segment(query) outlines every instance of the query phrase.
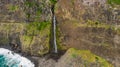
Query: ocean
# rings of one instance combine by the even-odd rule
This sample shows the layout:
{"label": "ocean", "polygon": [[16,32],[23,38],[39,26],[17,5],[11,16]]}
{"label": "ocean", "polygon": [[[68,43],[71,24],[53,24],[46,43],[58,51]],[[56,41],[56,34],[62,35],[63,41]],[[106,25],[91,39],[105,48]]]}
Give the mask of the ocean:
{"label": "ocean", "polygon": [[35,67],[33,63],[28,59],[16,53],[14,53],[11,51],[7,49],[1,48],[0,49],[0,67]]}

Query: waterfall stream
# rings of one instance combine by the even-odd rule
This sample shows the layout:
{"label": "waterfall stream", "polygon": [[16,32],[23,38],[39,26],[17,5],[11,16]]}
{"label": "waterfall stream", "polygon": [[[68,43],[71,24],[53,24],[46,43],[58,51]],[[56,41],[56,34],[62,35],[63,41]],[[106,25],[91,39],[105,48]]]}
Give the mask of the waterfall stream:
{"label": "waterfall stream", "polygon": [[54,49],[55,53],[58,53],[56,41],[56,18],[54,14],[53,17],[53,29],[54,41]]}
{"label": "waterfall stream", "polygon": [[54,13],[54,9],[55,3],[54,6],[53,4],[51,8],[52,18],[52,31],[53,39],[52,43],[53,41],[52,45],[53,43],[54,53],[58,53],[58,50],[56,40],[56,17]]}

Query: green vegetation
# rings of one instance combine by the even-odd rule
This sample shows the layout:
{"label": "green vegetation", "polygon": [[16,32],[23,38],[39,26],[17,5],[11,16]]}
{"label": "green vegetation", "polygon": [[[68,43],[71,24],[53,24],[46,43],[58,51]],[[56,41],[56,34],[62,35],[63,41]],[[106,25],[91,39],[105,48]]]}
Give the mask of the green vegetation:
{"label": "green vegetation", "polygon": [[[36,54],[42,55],[48,52],[49,50],[49,38],[51,23],[49,22],[33,22],[31,23],[25,24],[26,31],[24,35],[21,36],[21,41],[23,45],[22,48],[23,46],[24,51],[29,52],[32,54],[36,53],[35,54],[38,53]],[[39,48],[37,50],[37,52],[35,48]],[[42,45],[42,49],[41,47]]]}
{"label": "green vegetation", "polygon": [[25,5],[29,7],[29,8],[35,6],[35,2],[31,2],[28,0],[26,0]]}
{"label": "green vegetation", "polygon": [[26,26],[28,34],[32,34],[33,31],[37,33],[36,31],[39,31],[44,30],[48,25],[49,27],[51,23],[49,22],[33,22],[28,24],[26,25],[28,26]]}
{"label": "green vegetation", "polygon": [[5,45],[9,43],[9,39],[4,37],[2,38],[0,38],[0,43],[3,45]]}
{"label": "green vegetation", "polygon": [[90,27],[103,28],[107,30],[110,29],[114,30],[115,26],[110,24],[104,23],[102,23],[98,21],[94,21],[88,20],[86,24],[79,25],[81,26]]}
{"label": "green vegetation", "polygon": [[108,0],[108,3],[111,4],[115,4],[120,5],[120,0]]}
{"label": "green vegetation", "polygon": [[[101,57],[97,56],[90,52],[89,50],[77,50],[78,49],[70,48],[67,53],[70,55],[71,55],[72,58],[77,58],[77,57],[81,57],[82,60],[85,61],[85,66],[88,65],[88,63],[96,63],[97,64],[97,63],[100,64],[100,67],[114,67],[106,61],[105,59],[102,58]],[[86,62],[88,62],[86,63]]]}
{"label": "green vegetation", "polygon": [[87,23],[88,26],[98,26],[103,25],[98,21],[94,21],[88,20]]}
{"label": "green vegetation", "polygon": [[57,26],[56,31],[56,38],[57,42],[56,40],[57,44],[58,50],[62,50],[63,49],[63,45],[62,47],[60,43],[61,42],[60,37],[60,30]]}
{"label": "green vegetation", "polygon": [[16,5],[9,5],[8,9],[12,12],[16,11],[20,8]]}
{"label": "green vegetation", "polygon": [[40,16],[42,12],[42,8],[41,10],[40,6],[36,12],[37,16]]}
{"label": "green vegetation", "polygon": [[57,0],[50,0],[51,4],[56,4]]}
{"label": "green vegetation", "polygon": [[48,22],[39,22],[23,23],[1,23],[0,26],[0,31],[2,35],[0,39],[0,43],[3,45],[9,44],[10,40],[9,41],[9,36],[14,37],[13,34],[18,35],[17,39],[19,39],[22,45],[22,48],[23,52],[29,53],[33,55],[36,54],[34,55],[38,54],[37,55],[45,54],[49,52],[49,42],[50,36],[49,38],[51,24],[48,20]]}
{"label": "green vegetation", "polygon": [[[31,22],[31,18],[35,20],[32,21],[36,22],[39,22],[40,20],[40,16],[41,18],[42,11],[45,6],[45,4],[44,3],[40,3],[37,1],[32,1],[26,0],[24,4],[26,6],[25,9],[26,14],[25,12],[26,16],[26,17],[29,23],[30,20]],[[32,11],[28,11],[31,10],[32,9]],[[34,17],[33,18],[33,16],[34,16]]]}
{"label": "green vegetation", "polygon": [[[20,23],[0,23],[0,32],[1,32],[1,34],[0,35],[2,36],[0,37],[0,42],[3,45],[9,44],[10,41],[9,36],[10,36],[10,34],[12,34],[14,30],[14,33],[17,33],[21,31],[23,26],[24,26],[21,24]],[[2,35],[1,34],[2,34]]]}
{"label": "green vegetation", "polygon": [[22,41],[21,39],[22,43],[23,44],[25,44],[22,46],[25,46],[21,48],[26,49],[26,51],[30,51],[30,47],[32,39],[32,36],[23,35],[24,36],[21,36]]}
{"label": "green vegetation", "polygon": [[79,24],[76,26],[89,27],[102,28],[106,30],[110,29],[111,30],[113,31],[111,32],[117,32],[115,33],[120,34],[120,29],[119,25],[115,25],[104,23],[100,23],[102,22],[88,20],[86,24]]}
{"label": "green vegetation", "polygon": [[22,36],[24,40],[24,44],[27,46],[29,46],[31,41],[32,41],[32,36],[22,35],[24,36]]}

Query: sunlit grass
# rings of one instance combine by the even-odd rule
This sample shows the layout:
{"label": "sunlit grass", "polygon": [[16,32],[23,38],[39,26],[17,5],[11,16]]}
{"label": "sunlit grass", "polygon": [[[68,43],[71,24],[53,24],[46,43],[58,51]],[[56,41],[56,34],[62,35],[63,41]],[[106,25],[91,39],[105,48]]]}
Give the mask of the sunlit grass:
{"label": "sunlit grass", "polygon": [[[101,65],[99,66],[108,67],[114,67],[104,59],[103,58],[98,56],[94,54],[88,50],[79,50],[72,48],[71,47],[68,51],[68,54],[71,55],[72,59],[73,58],[81,57],[82,59],[83,60],[87,62],[88,63],[99,63]],[[87,65],[87,64],[86,63],[86,65]]]}
{"label": "sunlit grass", "polygon": [[108,0],[108,3],[111,4],[115,4],[120,5],[120,0]]}

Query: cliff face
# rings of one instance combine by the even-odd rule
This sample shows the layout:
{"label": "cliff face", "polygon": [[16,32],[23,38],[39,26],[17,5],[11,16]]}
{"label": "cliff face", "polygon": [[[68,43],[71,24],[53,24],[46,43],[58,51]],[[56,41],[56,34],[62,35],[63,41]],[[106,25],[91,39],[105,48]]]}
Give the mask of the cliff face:
{"label": "cliff face", "polygon": [[24,52],[28,54],[35,55],[41,55],[45,54],[49,52],[49,42],[50,37],[49,37],[51,26],[51,5],[49,0],[17,0],[0,0],[0,46],[8,48],[6,47],[10,46],[14,51],[18,51],[22,50],[22,52]]}
{"label": "cliff face", "polygon": [[32,0],[19,0],[21,1],[13,0],[1,0],[0,3],[0,21],[3,22],[26,22],[41,21],[49,21],[51,18],[50,8],[50,4],[49,0],[34,0],[36,1]]}
{"label": "cliff face", "polygon": [[103,1],[99,0],[78,0],[74,1],[70,0],[72,1],[64,0],[65,1],[59,0],[56,6],[56,14],[58,17],[58,21],[59,19],[68,20],[75,20],[79,22],[80,23],[85,23],[89,20],[91,20],[95,22],[103,23],[107,23],[109,24],[114,23],[112,24],[118,23],[120,22],[116,22],[120,20],[119,19],[120,15],[119,17],[120,10],[118,9],[120,9],[118,6],[114,7],[109,5],[111,4],[108,4],[107,0],[101,0]]}
{"label": "cliff face", "polygon": [[[86,51],[81,54],[82,53],[73,49],[68,50],[68,51],[60,60],[56,65],[58,65],[56,67],[61,64],[63,64],[65,60],[67,60],[66,64],[63,65],[63,67],[69,66],[70,63],[74,66],[77,62],[78,61],[78,64],[83,66],[88,65],[85,63],[87,63],[93,67],[99,66],[101,63],[100,64],[95,61],[96,62],[89,62],[89,58],[83,59],[82,60],[83,55],[87,52],[87,57],[89,56],[88,55],[92,55],[93,60],[97,60],[100,59],[99,62],[100,62],[105,59],[97,58],[94,56],[98,55],[104,58],[115,66],[120,67],[119,63],[120,61],[120,48],[119,50],[120,44],[120,28],[119,24],[120,20],[119,21],[120,15],[120,9],[119,5],[113,5],[108,4],[107,0],[58,0],[57,4],[55,0],[0,0],[0,47],[3,47],[7,48],[11,47],[12,50],[25,52],[27,54],[35,55],[37,56],[41,55],[46,54],[49,52],[50,48],[51,21],[52,17],[51,10],[51,5],[55,4],[55,10],[54,8],[56,18],[57,20],[57,28],[56,32],[57,36],[57,41],[58,49],[62,50],[63,49],[67,50],[68,49],[72,47],[72,48],[76,48],[81,50],[89,50],[93,53],[97,54],[96,55],[92,54],[88,51]],[[106,61],[105,63],[109,66],[109,65]],[[73,60],[75,63],[70,62]],[[64,58],[68,58],[68,60],[66,59]],[[80,60],[76,60],[79,59],[81,59]],[[81,64],[79,64],[79,63],[83,63]],[[72,53],[70,52],[73,51]]]}
{"label": "cliff face", "polygon": [[[119,50],[120,52],[119,45],[120,44],[119,41],[120,36],[119,29],[120,29],[119,24],[120,23],[119,19],[120,15],[119,16],[120,10],[119,5],[116,5],[112,6],[109,4],[108,4],[107,0],[101,0],[103,1],[97,0],[74,0],[76,1],[70,0],[59,0],[56,5],[56,10],[55,8],[58,24],[58,26],[60,34],[58,34],[58,38],[60,45],[61,46],[65,46],[61,48],[68,48],[72,47],[80,49],[85,49],[90,50],[94,53],[105,58],[116,66],[119,67],[119,63],[118,62],[120,58],[119,57],[120,55]],[[113,59],[114,57],[114,61]]]}
{"label": "cliff face", "polygon": [[49,41],[50,36],[49,38],[50,30],[50,26],[51,26],[50,22],[41,22],[39,23],[36,22],[28,24],[24,23],[0,23],[0,46],[3,47],[8,48],[6,47],[10,46],[9,49],[11,48],[13,51],[17,52],[21,51],[26,53],[27,54],[35,55],[39,56],[37,55],[42,55],[49,52],[49,43],[50,39]]}

